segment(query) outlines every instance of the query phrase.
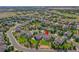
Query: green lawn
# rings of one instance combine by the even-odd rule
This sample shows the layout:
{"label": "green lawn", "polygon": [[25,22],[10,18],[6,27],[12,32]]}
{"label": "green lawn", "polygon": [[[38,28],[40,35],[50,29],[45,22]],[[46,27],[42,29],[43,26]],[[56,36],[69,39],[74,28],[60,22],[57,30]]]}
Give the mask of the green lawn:
{"label": "green lawn", "polygon": [[[48,45],[49,43],[43,39],[43,40],[40,41],[40,44],[43,45]],[[30,41],[34,44],[38,43],[37,42],[37,41],[33,39]]]}
{"label": "green lawn", "polygon": [[37,42],[37,41],[33,39],[30,41],[34,44],[38,43]]}
{"label": "green lawn", "polygon": [[[21,44],[28,42],[27,41],[27,39],[25,37],[21,36],[16,40]],[[40,41],[40,44],[43,45],[49,45],[49,43],[43,39],[43,40]],[[31,39],[31,41],[33,44],[37,44],[37,41],[33,39]]]}
{"label": "green lawn", "polygon": [[65,49],[73,48],[73,46],[69,43],[65,43],[63,46],[64,50]]}
{"label": "green lawn", "polygon": [[27,41],[25,37],[21,36],[16,40],[21,44],[22,44],[26,42]]}
{"label": "green lawn", "polygon": [[77,30],[73,30],[73,31],[76,35],[77,31]]}
{"label": "green lawn", "polygon": [[41,39],[41,43],[40,41],[41,45],[49,45],[49,43],[43,39],[42,41]]}

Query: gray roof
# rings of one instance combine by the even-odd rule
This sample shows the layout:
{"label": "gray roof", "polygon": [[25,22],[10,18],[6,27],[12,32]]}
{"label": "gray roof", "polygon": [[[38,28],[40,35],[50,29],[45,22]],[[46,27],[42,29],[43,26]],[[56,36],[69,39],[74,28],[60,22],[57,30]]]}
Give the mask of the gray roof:
{"label": "gray roof", "polygon": [[61,38],[57,37],[54,41],[55,44],[59,45],[63,43],[65,41]]}

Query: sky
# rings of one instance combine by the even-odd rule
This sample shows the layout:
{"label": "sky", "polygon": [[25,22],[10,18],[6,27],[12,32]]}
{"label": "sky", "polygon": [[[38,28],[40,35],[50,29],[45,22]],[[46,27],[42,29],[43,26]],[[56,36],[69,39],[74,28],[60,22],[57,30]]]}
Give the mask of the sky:
{"label": "sky", "polygon": [[75,6],[79,5],[79,0],[0,0],[0,6],[18,6],[16,5],[21,6]]}

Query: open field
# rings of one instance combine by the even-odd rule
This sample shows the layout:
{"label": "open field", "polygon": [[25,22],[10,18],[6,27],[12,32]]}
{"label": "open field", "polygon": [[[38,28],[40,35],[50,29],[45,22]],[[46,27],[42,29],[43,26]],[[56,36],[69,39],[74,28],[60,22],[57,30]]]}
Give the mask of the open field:
{"label": "open field", "polygon": [[0,18],[4,18],[7,17],[16,16],[16,13],[14,12],[0,12]]}

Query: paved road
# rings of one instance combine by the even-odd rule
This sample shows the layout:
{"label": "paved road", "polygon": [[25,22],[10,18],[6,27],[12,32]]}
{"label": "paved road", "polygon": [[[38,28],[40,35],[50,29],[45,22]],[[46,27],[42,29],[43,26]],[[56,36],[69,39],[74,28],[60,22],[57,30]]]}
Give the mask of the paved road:
{"label": "paved road", "polygon": [[33,48],[31,49],[32,48],[27,48],[21,45],[17,42],[15,37],[14,37],[12,33],[17,26],[20,26],[26,23],[26,24],[30,22],[26,22],[22,24],[17,24],[16,26],[9,29],[10,30],[6,32],[8,33],[6,33],[8,38],[9,38],[9,39],[11,43],[17,50],[25,52],[51,52],[51,51],[55,52],[55,50],[51,49],[39,49],[37,50]]}

